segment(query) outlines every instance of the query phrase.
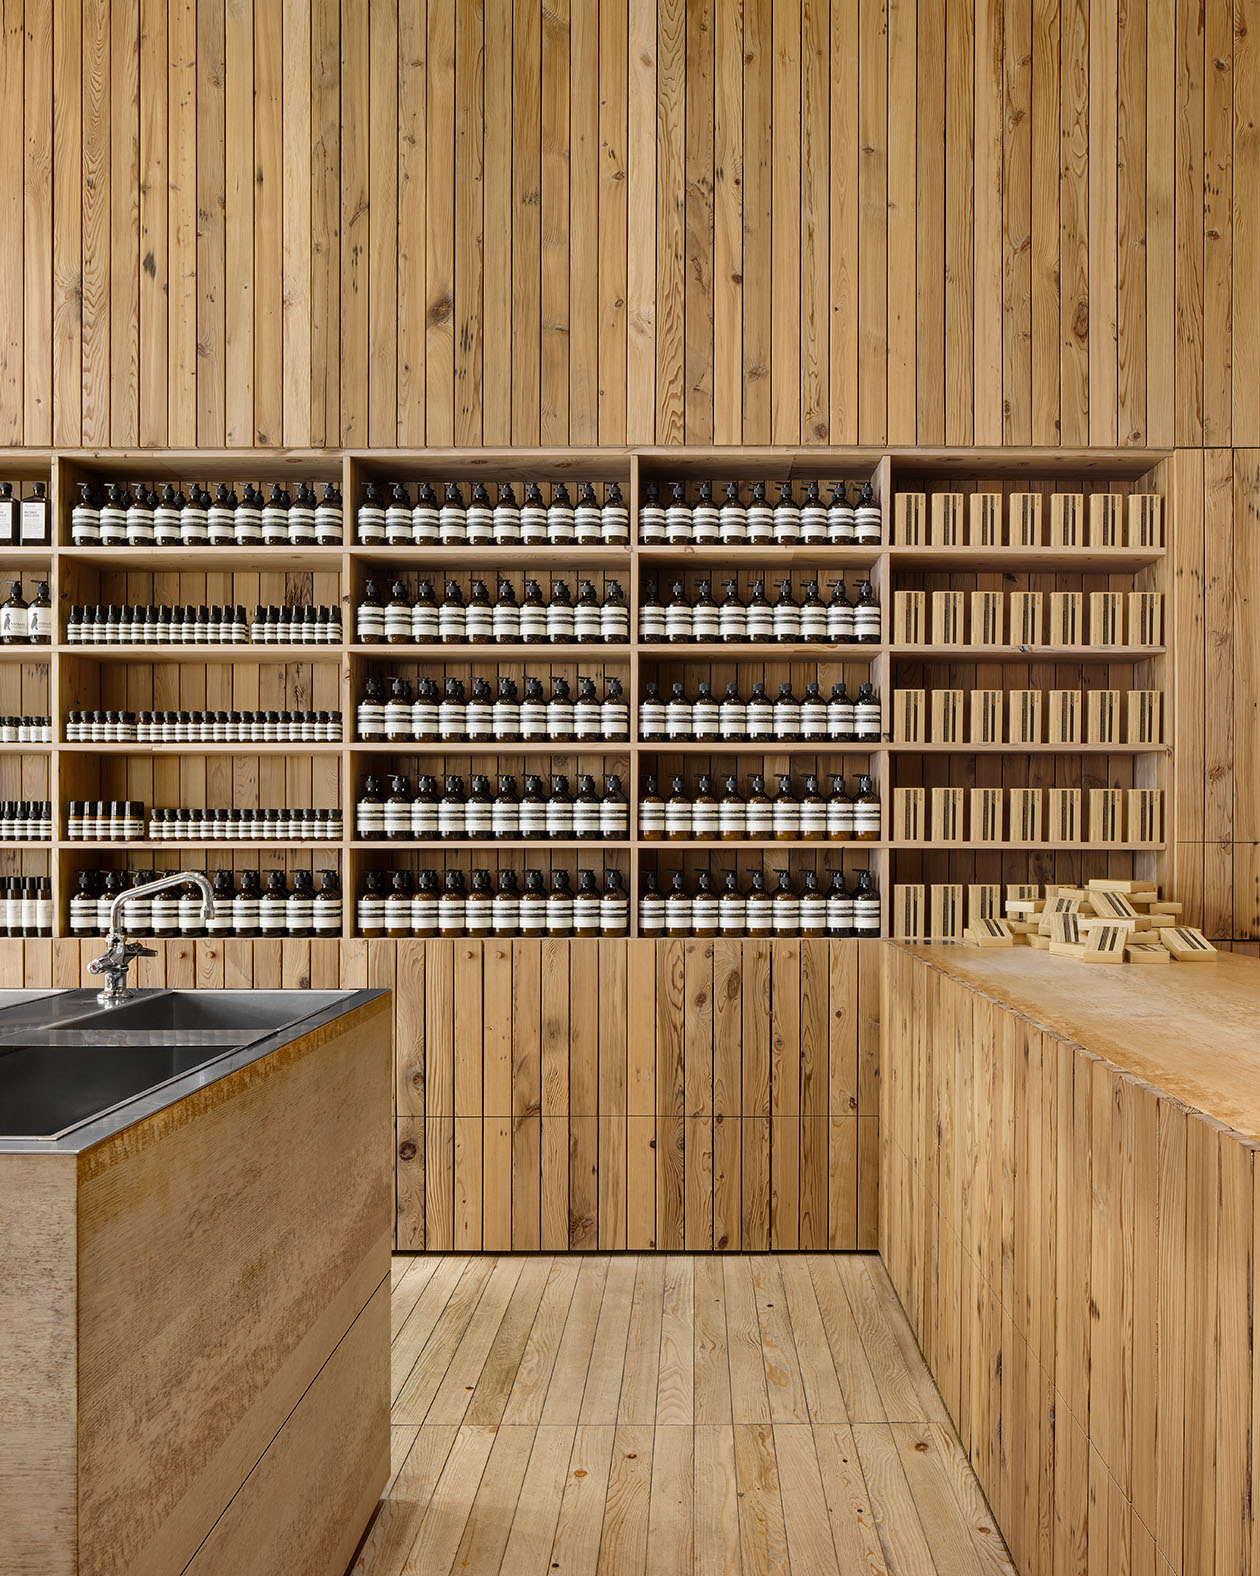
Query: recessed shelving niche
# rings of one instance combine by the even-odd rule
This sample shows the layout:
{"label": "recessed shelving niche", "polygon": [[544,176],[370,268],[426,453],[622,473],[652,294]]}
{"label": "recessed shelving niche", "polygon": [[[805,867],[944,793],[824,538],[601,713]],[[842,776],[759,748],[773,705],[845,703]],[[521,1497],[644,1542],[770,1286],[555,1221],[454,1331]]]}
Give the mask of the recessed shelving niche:
{"label": "recessed shelving niche", "polygon": [[[1174,522],[1163,453],[682,449],[623,450],[231,451],[60,452],[0,457],[0,475],[49,482],[54,536],[50,548],[0,550],[0,577],[49,578],[58,621],[51,647],[0,647],[0,715],[51,715],[53,744],[0,748],[0,799],[52,799],[59,830],[69,799],[134,798],[149,806],[309,805],[341,808],[345,832],[336,844],[54,843],[0,846],[0,872],[53,876],[56,935],[67,934],[70,883],[87,856],[103,866],[337,868],[344,887],[345,936],[353,934],[354,899],[365,870],[391,867],[618,867],[637,895],[642,871],[870,870],[879,884],[884,934],[889,933],[895,885],[1046,882],[1106,873],[1173,880],[1170,662],[1178,640],[1166,569]],[[630,809],[630,839],[615,843],[359,843],[353,809],[363,776],[398,762],[413,771],[543,771],[552,765],[622,775]],[[355,640],[355,603],[367,580],[491,581],[502,572],[518,590],[525,577],[621,582],[630,608],[630,641],[623,645],[368,645]],[[355,712],[366,676],[542,676],[619,678],[630,708],[630,738],[622,741],[364,741],[355,737]],[[79,481],[337,484],[346,503],[342,546],[73,547],[69,520]],[[630,512],[629,546],[359,545],[353,523],[366,481],[434,482],[522,482],[619,484]],[[637,808],[642,776],[793,775],[814,770],[872,775],[882,799],[882,836],[872,843],[655,842],[638,837]],[[641,545],[636,531],[643,484],[723,484],[835,482],[870,483],[882,519],[880,544]],[[643,586],[764,581],[872,582],[882,611],[878,643],[641,644],[637,631]],[[892,825],[896,789],[995,788],[1160,790],[1162,836],[1148,843],[906,842]],[[638,738],[638,702],[645,682],[725,685],[831,683],[874,683],[881,707],[878,741],[672,742]],[[337,645],[81,646],[64,639],[72,603],[339,605],[343,638]],[[1041,593],[1048,618],[1051,594],[1142,593],[1162,594],[1159,643],[1121,642],[1087,645],[970,639],[974,592]],[[68,710],[340,711],[340,743],[67,744],[63,723]],[[1158,696],[1155,731],[1132,737],[1123,718],[1107,738],[1049,732],[1049,696],[1079,691],[1082,716],[1097,691]],[[896,592],[964,592],[967,643],[893,639]],[[1003,721],[1000,737],[934,733],[931,694],[999,692]],[[1012,691],[1043,695],[1039,736],[1011,737],[1007,714]],[[1127,539],[1130,496],[1157,496],[1158,535],[1141,543]],[[902,495],[922,496],[923,539],[907,543],[896,536]],[[902,736],[895,692],[923,692],[922,732]],[[1080,495],[1077,544],[1051,539],[1064,512],[1052,495]],[[933,540],[933,495],[961,497],[937,513],[962,540]],[[1038,540],[1010,537],[1012,521],[1040,513]],[[982,518],[1001,523],[998,540],[975,541],[970,528]],[[1120,535],[1104,546],[1090,532],[1118,519]]]}

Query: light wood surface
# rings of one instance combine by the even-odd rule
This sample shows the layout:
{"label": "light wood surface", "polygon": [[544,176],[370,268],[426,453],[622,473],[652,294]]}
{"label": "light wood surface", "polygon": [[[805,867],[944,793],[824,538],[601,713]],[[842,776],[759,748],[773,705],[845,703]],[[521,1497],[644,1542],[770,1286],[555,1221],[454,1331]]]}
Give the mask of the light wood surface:
{"label": "light wood surface", "polygon": [[1106,970],[1081,970],[1069,961],[1023,947],[995,956],[966,947],[928,944],[906,947],[890,944],[1038,1029],[1108,1062],[1116,1070],[1182,1103],[1197,1115],[1228,1128],[1247,1141],[1260,1146],[1260,962],[1225,952],[1201,968],[1171,966],[1154,980]]}
{"label": "light wood surface", "polygon": [[[388,1459],[387,1278],[390,1236],[389,1005],[377,998],[79,1154],[0,1157],[7,1273],[3,1281],[0,1386],[6,1417],[0,1512],[7,1570],[94,1573],[276,1569],[276,1560],[304,1576],[340,1576],[385,1480]],[[319,1216],[319,1232],[300,1229],[310,1210]]]}
{"label": "light wood surface", "polygon": [[539,14],[494,0],[453,22],[412,1],[353,16],[327,0],[283,8],[181,5],[155,23],[141,5],[20,3],[2,41],[11,110],[0,126],[14,252],[4,276],[2,442],[141,444],[716,442],[1242,445],[1260,443],[1256,239],[1260,195],[1254,134],[1255,38],[1248,6],[1192,26],[1173,0],[1155,0],[1148,22],[1075,11],[1004,19],[980,4],[924,0],[910,12],[749,4],[729,18],[717,6],[617,0]]}
{"label": "light wood surface", "polygon": [[1014,1570],[878,1259],[820,1254],[717,1257],[633,1254],[584,1258],[414,1257],[395,1259],[391,1300],[394,1392],[391,1481],[351,1576],[565,1570],[656,1576],[677,1572],[754,1576],[1001,1576]]}
{"label": "light wood surface", "polygon": [[0,1348],[0,1518],[6,1567],[17,1576],[72,1576],[76,1571],[77,1508],[75,1490],[77,1464],[75,1343],[78,1270],[76,1259],[76,1164],[73,1157],[6,1156],[0,1164],[0,1262],[5,1266],[0,1289],[4,1335]]}
{"label": "light wood surface", "polygon": [[1042,973],[1040,958],[890,946],[884,948],[886,1004],[882,1050],[881,1255],[1018,1570],[1030,1576],[1162,1569],[1187,1576],[1250,1570],[1257,1546],[1254,1506],[1244,1486],[1254,1468],[1260,1397],[1253,1330],[1260,1297],[1256,1247],[1260,1211],[1254,1114],[1256,964],[1232,958],[1199,972],[1174,963],[1154,976],[1060,965],[1067,978]]}

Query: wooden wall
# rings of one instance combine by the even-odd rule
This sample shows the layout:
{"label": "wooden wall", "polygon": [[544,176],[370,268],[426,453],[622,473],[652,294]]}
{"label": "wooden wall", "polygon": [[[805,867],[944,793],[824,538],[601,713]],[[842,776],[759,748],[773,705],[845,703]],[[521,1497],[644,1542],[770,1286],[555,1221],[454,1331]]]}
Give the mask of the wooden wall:
{"label": "wooden wall", "polygon": [[0,15],[0,444],[585,444],[590,442],[1257,445],[1260,432],[1260,0],[1065,0],[549,0],[5,0]]}
{"label": "wooden wall", "polygon": [[1260,792],[1256,780],[1260,756],[1260,448],[1180,450],[1172,467],[1176,526],[1174,549],[1175,644],[1171,664],[1176,741],[1176,893],[1211,936],[1232,940],[1239,950],[1256,951],[1260,935]]}
{"label": "wooden wall", "polygon": [[1255,1569],[1257,1525],[1253,1492],[1260,1410],[1254,1322],[1260,1295],[1260,1175],[1255,1144],[1000,1003],[906,951],[885,944],[880,1248],[885,1264],[1021,1576],[1115,1576],[1119,1572],[1230,1576]]}
{"label": "wooden wall", "polygon": [[[391,988],[395,994],[397,1246],[403,1250],[519,1251],[876,1249],[878,1232],[880,942],[644,940],[495,942],[250,940],[153,942],[157,956],[139,961],[138,984],[182,988]],[[0,940],[0,981],[78,988],[100,942]]]}

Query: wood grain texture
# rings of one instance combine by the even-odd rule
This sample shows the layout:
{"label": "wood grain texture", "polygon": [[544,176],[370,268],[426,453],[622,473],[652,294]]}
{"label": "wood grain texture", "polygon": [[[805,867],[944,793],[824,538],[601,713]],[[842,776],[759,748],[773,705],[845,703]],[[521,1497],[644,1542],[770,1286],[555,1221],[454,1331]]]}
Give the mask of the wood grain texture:
{"label": "wood grain texture", "polygon": [[[1098,1574],[1124,1567],[1188,1572],[1247,1569],[1256,1529],[1243,1493],[1256,1430],[1256,1355],[1242,1331],[1253,1310],[1257,1128],[1228,1097],[1256,1075],[1227,1076],[1221,1090],[1170,1087],[1175,1072],[1129,1054],[1150,1040],[1131,1019],[1107,1021],[1106,1007],[1069,1023],[1054,989],[1020,988],[1000,968],[964,968],[962,960],[889,945],[884,954],[882,1249],[885,1265],[1014,1560],[1030,1576],[1073,1570]],[[1238,961],[1222,970],[1219,996],[1238,990],[1254,1001],[1254,964]],[[912,1483],[925,1465],[918,1445],[902,1454]],[[1237,1047],[1254,1068],[1254,1048],[1243,1038]]]}
{"label": "wood grain texture", "polygon": [[993,0],[746,0],[721,6],[683,0],[601,0],[597,8],[476,0],[459,10],[375,0],[363,17],[333,0],[58,1],[9,14],[0,35],[5,91],[3,204],[12,245],[1,327],[0,432],[11,443],[59,443],[730,442],[1253,444],[1260,440],[1256,264],[1260,219],[1256,28],[1250,0],[1204,12],[1188,0],[995,4]]}
{"label": "wood grain texture", "polygon": [[[393,1284],[394,1459],[392,1480],[351,1576],[494,1570],[528,1559],[530,1568],[612,1573],[624,1571],[859,1576],[911,1573],[1010,1576],[1013,1571],[961,1444],[943,1419],[888,1422],[870,1371],[906,1338],[897,1302],[878,1263],[862,1261],[868,1306],[860,1329],[838,1276],[814,1277],[802,1257],[717,1258],[632,1255],[570,1260],[492,1260],[476,1269],[464,1261],[408,1258]],[[907,1390],[933,1393],[921,1356],[910,1348],[903,1369]],[[867,1377],[843,1391],[836,1375]]]}

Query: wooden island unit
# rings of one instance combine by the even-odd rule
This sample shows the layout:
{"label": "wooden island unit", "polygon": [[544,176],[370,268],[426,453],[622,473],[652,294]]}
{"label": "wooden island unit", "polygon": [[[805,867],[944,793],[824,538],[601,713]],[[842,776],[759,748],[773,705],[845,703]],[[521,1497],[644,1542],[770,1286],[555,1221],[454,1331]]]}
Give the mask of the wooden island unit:
{"label": "wooden island unit", "polygon": [[362,992],[250,1048],[225,1076],[193,1073],[173,1088],[183,1097],[80,1141],[4,1140],[0,1154],[0,1568],[9,1576],[214,1576],[341,1575],[375,1507],[389,1470],[389,1273],[393,1189],[390,1148],[391,1006],[387,992]]}
{"label": "wooden island unit", "polygon": [[885,943],[881,1070],[881,1254],[1018,1568],[1027,1576],[1053,1572],[1218,1573],[1248,1571],[1258,1550],[1252,1487],[1260,1477],[1260,1373],[1255,1334],[1260,1282],[1260,971],[1253,960],[1226,954],[1209,966],[1091,969],[1024,948],[999,954],[957,947]]}

